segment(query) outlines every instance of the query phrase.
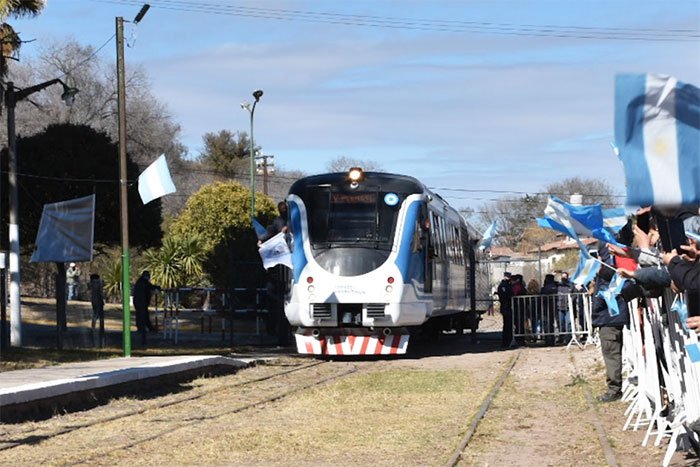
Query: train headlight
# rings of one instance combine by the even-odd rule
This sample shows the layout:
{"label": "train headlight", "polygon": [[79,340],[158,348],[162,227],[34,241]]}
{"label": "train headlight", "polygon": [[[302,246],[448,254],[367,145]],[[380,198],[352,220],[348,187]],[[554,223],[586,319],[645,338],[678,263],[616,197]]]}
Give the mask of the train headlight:
{"label": "train headlight", "polygon": [[354,167],[349,170],[348,175],[348,180],[352,182],[359,182],[363,181],[364,177],[364,173],[362,169],[358,167]]}
{"label": "train headlight", "polygon": [[387,285],[385,289],[387,293],[391,293],[393,291],[393,287],[391,285]]}
{"label": "train headlight", "polygon": [[364,173],[362,169],[358,167],[352,167],[348,173],[347,178],[350,183],[350,187],[354,189],[358,187],[360,182],[364,181]]}
{"label": "train headlight", "polygon": [[307,288],[307,289],[309,293],[313,293],[315,291],[315,287],[313,285],[309,285]]}

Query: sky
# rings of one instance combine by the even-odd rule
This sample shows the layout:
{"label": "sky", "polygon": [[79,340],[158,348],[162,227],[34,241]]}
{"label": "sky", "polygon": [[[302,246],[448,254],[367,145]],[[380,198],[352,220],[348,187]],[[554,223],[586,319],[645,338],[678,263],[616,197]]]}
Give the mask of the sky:
{"label": "sky", "polygon": [[[415,176],[458,208],[477,207],[500,197],[539,193],[546,185],[574,177],[603,179],[619,194],[625,194],[623,167],[612,151],[614,107],[614,78],[617,73],[658,73],[671,75],[684,82],[700,86],[700,1],[554,0],[372,0],[295,1],[149,0],[151,8],[139,24],[125,23],[126,67],[142,65],[151,79],[153,94],[164,103],[182,128],[181,141],[194,156],[202,149],[202,135],[225,130],[250,132],[250,115],[239,106],[257,89],[265,91],[254,113],[254,138],[265,154],[274,154],[277,167],[314,174],[325,172],[329,161],[342,156],[376,162],[384,171]],[[39,17],[10,21],[23,39],[22,57],[37,54],[43,44],[69,39],[101,49],[98,56],[105,61],[116,60],[115,17],[133,20],[144,2],[131,0],[49,0]]]}

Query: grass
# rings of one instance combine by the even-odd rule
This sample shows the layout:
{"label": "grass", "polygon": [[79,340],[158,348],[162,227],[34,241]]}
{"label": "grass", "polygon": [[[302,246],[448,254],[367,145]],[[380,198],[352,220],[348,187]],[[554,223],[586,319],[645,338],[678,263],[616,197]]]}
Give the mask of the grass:
{"label": "grass", "polygon": [[[474,381],[468,371],[456,370],[424,371],[390,370],[358,375],[295,396],[271,410],[260,411],[254,415],[257,423],[238,427],[221,433],[212,433],[202,439],[202,443],[209,443],[212,447],[208,463],[244,463],[253,459],[262,464],[296,463],[347,465],[429,465],[446,461],[457,444],[469,414],[475,412],[479,399],[465,397]],[[185,455],[177,461],[186,464],[197,461]]]}

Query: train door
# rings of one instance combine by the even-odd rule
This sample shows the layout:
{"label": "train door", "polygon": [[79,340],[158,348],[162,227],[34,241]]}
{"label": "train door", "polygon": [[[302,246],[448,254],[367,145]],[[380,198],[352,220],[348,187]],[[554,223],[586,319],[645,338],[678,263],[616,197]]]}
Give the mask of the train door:
{"label": "train door", "polygon": [[430,220],[428,216],[428,212],[425,204],[422,204],[420,212],[419,220],[421,231],[421,239],[422,249],[424,253],[424,293],[433,293],[433,268],[434,246],[431,238],[430,225]]}
{"label": "train door", "polygon": [[431,226],[430,228],[434,254],[432,260],[433,266],[433,310],[444,310],[446,306],[447,296],[447,277],[449,265],[446,256],[445,236],[443,219],[433,211],[430,215]]}

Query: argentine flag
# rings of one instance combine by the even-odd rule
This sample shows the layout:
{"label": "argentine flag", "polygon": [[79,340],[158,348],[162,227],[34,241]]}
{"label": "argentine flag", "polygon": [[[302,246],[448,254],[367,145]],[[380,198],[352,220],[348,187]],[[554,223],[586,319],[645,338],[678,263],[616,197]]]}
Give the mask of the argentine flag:
{"label": "argentine flag", "polygon": [[628,221],[625,210],[624,208],[610,208],[608,209],[602,209],[604,227],[613,233],[617,233],[626,225]]}
{"label": "argentine flag", "polygon": [[586,249],[580,251],[579,263],[572,279],[573,283],[580,286],[585,285],[594,280],[597,273],[601,266],[601,263],[590,255]]}
{"label": "argentine flag", "polygon": [[622,74],[615,77],[615,143],[624,167],[627,189],[627,204],[643,206],[674,206],[694,204],[700,202],[700,89],[692,85],[683,83],[670,76],[650,74]]}
{"label": "argentine flag", "polygon": [[620,314],[619,305],[617,301],[617,297],[621,292],[624,285],[627,279],[622,277],[616,272],[609,284],[607,289],[598,291],[596,294],[604,299],[608,308],[610,316],[616,316]]}
{"label": "argentine flag", "polygon": [[578,237],[580,235],[591,236],[603,242],[610,243],[621,246],[615,239],[613,234],[605,228],[603,210],[599,204],[582,206],[575,206],[565,202],[556,197],[552,196],[548,199],[547,205],[544,211],[544,218],[538,218],[537,222],[540,227],[556,230],[570,237],[578,242],[582,250],[586,248],[581,243]]}
{"label": "argentine flag", "polygon": [[483,237],[479,245],[479,250],[483,251],[490,248],[492,242],[496,232],[497,221],[494,220],[487,229],[484,233]]}
{"label": "argentine flag", "polygon": [[169,171],[165,155],[161,155],[158,159],[142,172],[138,179],[138,191],[143,203],[146,204],[155,199],[176,191],[176,190]]}

